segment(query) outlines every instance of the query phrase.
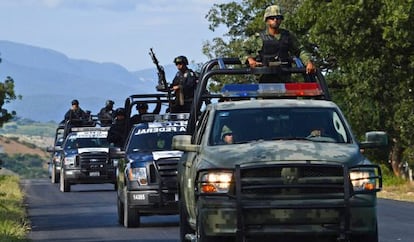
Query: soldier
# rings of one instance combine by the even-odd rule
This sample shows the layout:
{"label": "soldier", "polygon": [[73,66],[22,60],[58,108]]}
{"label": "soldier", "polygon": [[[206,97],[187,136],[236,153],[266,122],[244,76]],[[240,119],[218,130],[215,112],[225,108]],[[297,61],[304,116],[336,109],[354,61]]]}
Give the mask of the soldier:
{"label": "soldier", "polygon": [[[248,56],[243,57],[242,60],[252,68],[254,68],[261,64],[268,66],[270,62],[276,62],[284,63],[289,66],[291,65],[293,56],[298,57],[306,64],[306,73],[314,73],[316,70],[314,65],[311,60],[310,54],[304,50],[304,47],[299,42],[294,34],[287,30],[279,27],[284,19],[280,6],[277,5],[273,5],[266,8],[264,16],[264,20],[266,24],[266,30],[251,37],[246,44],[246,51],[248,52]],[[255,57],[251,56],[252,54],[256,55],[258,53],[258,59],[260,59],[261,63],[258,62]]]}
{"label": "soldier", "polygon": [[107,100],[105,104],[105,107],[102,108],[98,114],[98,117],[100,121],[102,126],[109,126],[111,125],[114,118],[114,111],[113,109],[114,101],[110,100]]}
{"label": "soldier", "polygon": [[127,130],[125,116],[125,109],[123,108],[119,108],[115,110],[115,114],[116,116],[113,123],[110,128],[108,132],[107,138],[108,142],[113,144],[114,146],[123,148],[126,138],[127,134]]}
{"label": "soldier", "polygon": [[73,125],[79,124],[83,123],[82,122],[87,120],[87,114],[80,108],[78,99],[77,101],[75,98],[71,103],[72,105],[70,109],[65,113],[64,120],[67,121],[71,121]]}
{"label": "soldier", "polygon": [[228,126],[224,125],[222,129],[221,135],[221,139],[224,145],[225,144],[233,144],[234,140],[233,139],[233,133],[232,131]]}
{"label": "soldier", "polygon": [[188,68],[188,59],[184,56],[178,56],[173,61],[176,66],[178,70],[174,79],[172,83],[172,88],[175,93],[176,98],[172,107],[171,112],[179,113],[186,112],[190,112],[191,105],[193,100],[194,93],[197,83],[197,78],[196,73],[192,70]]}
{"label": "soldier", "polygon": [[[138,112],[138,113],[131,117],[130,122],[132,124],[137,124],[141,122],[142,122],[142,115],[150,113],[148,111],[148,104],[143,102],[139,102],[141,103],[137,103],[136,108]],[[157,102],[156,106],[153,111],[152,114],[159,114],[161,110],[161,102]]]}

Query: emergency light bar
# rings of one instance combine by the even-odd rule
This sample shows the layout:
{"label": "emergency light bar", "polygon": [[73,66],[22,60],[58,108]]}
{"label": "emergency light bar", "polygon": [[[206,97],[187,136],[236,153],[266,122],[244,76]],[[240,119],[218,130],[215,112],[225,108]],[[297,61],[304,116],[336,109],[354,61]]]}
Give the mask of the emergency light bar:
{"label": "emergency light bar", "polygon": [[222,89],[223,96],[246,97],[274,96],[287,97],[306,97],[319,96],[323,95],[323,91],[318,83],[262,83],[260,84],[226,84]]}
{"label": "emergency light bar", "polygon": [[145,114],[141,116],[142,121],[144,122],[148,122],[159,121],[157,122],[166,121],[173,121],[188,120],[189,116],[189,113],[167,113],[165,114]]}
{"label": "emergency light bar", "polygon": [[107,131],[111,128],[109,127],[72,127],[71,130],[72,131],[78,132],[81,131]]}

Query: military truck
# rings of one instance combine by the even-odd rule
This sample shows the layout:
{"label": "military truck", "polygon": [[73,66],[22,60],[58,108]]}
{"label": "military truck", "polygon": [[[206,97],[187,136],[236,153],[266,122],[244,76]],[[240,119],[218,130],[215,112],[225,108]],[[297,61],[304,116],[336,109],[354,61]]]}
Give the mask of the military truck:
{"label": "military truck", "polygon": [[114,188],[116,188],[115,169],[111,159],[109,157],[109,148],[110,144],[107,140],[107,134],[110,127],[101,127],[96,117],[82,124],[74,126],[69,121],[65,123],[64,141],[61,147],[55,148],[55,150],[59,152],[60,162],[60,191],[65,192],[71,192],[71,185],[80,184],[95,184],[110,183],[114,184]]}
{"label": "military truck", "polygon": [[[378,233],[376,209],[376,194],[382,187],[381,169],[364,157],[362,150],[374,147],[384,147],[387,143],[387,135],[380,131],[366,132],[366,141],[358,142],[340,109],[331,101],[326,83],[320,71],[307,75],[304,68],[277,66],[250,69],[241,64],[237,58],[223,58],[209,61],[204,65],[189,118],[187,130],[190,134],[173,137],[173,149],[184,151],[178,170],[180,223],[180,241],[264,241],[378,241]],[[214,93],[207,89],[208,83],[216,80],[249,80],[247,84],[231,84],[223,86],[220,92]],[[261,75],[275,75],[275,80],[282,76],[290,78],[286,83],[250,83]],[[224,138],[230,134],[232,142],[225,143]],[[209,100],[211,104],[205,105],[205,100]]]}
{"label": "military truck", "polygon": [[[160,108],[156,107],[156,113],[141,114],[140,122],[135,124],[130,123],[131,128],[123,150],[111,149],[110,154],[111,158],[117,161],[117,197],[118,219],[120,224],[126,227],[136,227],[140,226],[140,217],[145,215],[164,214],[178,214],[177,171],[178,162],[181,156],[182,152],[171,149],[172,137],[177,134],[184,134],[186,130],[188,114],[173,114],[169,113],[157,114]],[[134,106],[142,104],[159,104],[169,105],[169,100],[167,95],[161,94],[142,94],[138,95],[132,95],[127,98],[125,102],[125,108],[127,115],[130,119],[134,116],[131,111]]]}

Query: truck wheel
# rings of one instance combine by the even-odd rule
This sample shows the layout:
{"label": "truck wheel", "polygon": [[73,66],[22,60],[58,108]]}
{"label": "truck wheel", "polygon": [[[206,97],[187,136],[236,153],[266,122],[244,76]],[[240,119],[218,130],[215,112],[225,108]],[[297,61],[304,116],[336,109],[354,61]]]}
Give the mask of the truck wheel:
{"label": "truck wheel", "polygon": [[127,188],[125,185],[124,190],[124,208],[123,212],[124,222],[123,221],[124,226],[128,228],[133,227],[139,227],[140,225],[140,215],[138,209],[131,207],[128,202],[127,192]]}
{"label": "truck wheel", "polygon": [[60,176],[60,191],[63,192],[70,192],[71,189],[70,184],[65,178],[64,173],[64,171],[65,170],[61,169]]}
{"label": "truck wheel", "polygon": [[117,207],[118,219],[118,223],[121,225],[123,225],[124,219],[124,205],[119,197],[119,195],[118,193],[117,200]]}
{"label": "truck wheel", "polygon": [[180,218],[179,216],[180,234],[180,241],[182,242],[186,242],[185,235],[188,234],[193,234],[194,232],[194,231],[190,226],[188,222],[188,217],[187,212],[185,208],[184,202],[181,198],[179,204],[179,212]]}
{"label": "truck wheel", "polygon": [[56,166],[53,162],[51,169],[51,174],[50,179],[51,177],[51,182],[52,184],[57,183],[56,170]]}

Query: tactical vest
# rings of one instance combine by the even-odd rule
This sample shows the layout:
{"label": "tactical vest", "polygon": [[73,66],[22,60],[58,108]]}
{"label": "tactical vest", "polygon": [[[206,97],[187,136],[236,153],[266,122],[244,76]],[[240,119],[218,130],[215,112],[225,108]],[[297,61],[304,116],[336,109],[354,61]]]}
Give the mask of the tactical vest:
{"label": "tactical vest", "polygon": [[281,38],[278,40],[264,31],[259,34],[262,39],[263,43],[262,48],[259,53],[261,60],[260,60],[265,66],[269,65],[269,62],[279,61],[283,62],[287,62],[288,65],[291,65],[291,60],[289,53],[289,48],[291,43],[290,34],[288,30],[281,30]]}

